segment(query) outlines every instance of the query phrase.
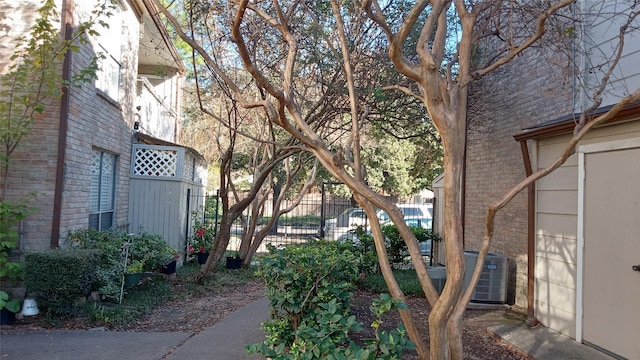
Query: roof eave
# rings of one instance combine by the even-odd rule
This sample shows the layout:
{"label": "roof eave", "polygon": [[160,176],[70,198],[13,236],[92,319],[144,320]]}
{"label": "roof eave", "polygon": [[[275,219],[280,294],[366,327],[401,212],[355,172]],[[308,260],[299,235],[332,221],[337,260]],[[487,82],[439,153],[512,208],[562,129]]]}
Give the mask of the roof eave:
{"label": "roof eave", "polygon": [[[524,129],[519,133],[513,136],[516,141],[534,140],[572,133],[579,118],[581,114],[577,113],[566,116],[532,127]],[[640,119],[640,103],[636,102],[628,105],[612,118],[599,126]],[[607,106],[598,109],[591,114],[587,121],[590,121],[598,116],[603,114],[610,110],[612,106]]]}

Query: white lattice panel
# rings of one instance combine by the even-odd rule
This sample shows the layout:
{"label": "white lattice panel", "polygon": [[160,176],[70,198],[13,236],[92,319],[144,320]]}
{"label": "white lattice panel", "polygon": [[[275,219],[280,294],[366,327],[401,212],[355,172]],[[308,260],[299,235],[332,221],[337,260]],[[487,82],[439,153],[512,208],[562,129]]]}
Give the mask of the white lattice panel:
{"label": "white lattice panel", "polygon": [[157,177],[177,177],[176,173],[178,160],[178,155],[176,150],[151,149],[149,148],[135,148],[133,175],[137,175]]}
{"label": "white lattice panel", "polygon": [[93,148],[92,153],[92,159],[90,171],[91,175],[91,186],[89,202],[89,208],[91,212],[97,212],[99,209],[100,183],[101,156],[101,152]]}
{"label": "white lattice panel", "polygon": [[192,155],[187,155],[185,160],[185,164],[184,175],[185,179],[192,181],[194,180],[194,176],[195,160]]}

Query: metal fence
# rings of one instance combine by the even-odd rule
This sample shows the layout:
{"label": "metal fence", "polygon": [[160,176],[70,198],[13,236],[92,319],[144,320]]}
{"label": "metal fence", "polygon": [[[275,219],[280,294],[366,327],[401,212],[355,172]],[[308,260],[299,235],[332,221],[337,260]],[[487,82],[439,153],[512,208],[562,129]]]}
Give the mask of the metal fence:
{"label": "metal fence", "polygon": [[[324,197],[320,194],[308,194],[292,211],[280,216],[276,224],[264,240],[260,250],[266,251],[266,244],[279,246],[302,243],[321,236],[321,226],[325,223],[325,219],[335,217],[344,210],[353,206],[351,200],[340,197],[330,196]],[[205,225],[218,228],[222,214],[222,206],[218,194],[207,195],[204,202],[205,206],[202,220]],[[250,212],[247,208],[243,214],[245,222],[237,218],[232,228],[232,240],[230,244],[230,250],[237,249],[239,240],[245,229],[244,229],[250,218]],[[265,212],[259,220],[256,231],[260,230],[265,226],[272,216],[272,210],[269,206],[272,199],[267,199]],[[291,201],[284,200],[282,204],[282,209],[291,206]]]}
{"label": "metal fence", "polygon": [[[356,203],[351,199],[322,192],[318,193],[307,194],[291,212],[281,215],[276,224],[264,240],[258,252],[266,252],[266,245],[283,246],[307,242],[311,239],[323,237],[327,238],[332,237],[325,233],[328,219],[336,219],[349,209],[357,208]],[[218,194],[214,194],[206,197],[204,202],[205,208],[203,219],[204,224],[212,227],[218,225],[222,215],[221,204]],[[238,218],[231,229],[232,237],[229,247],[230,250],[238,250],[239,242],[250,216],[248,209],[244,213],[245,223]],[[268,222],[272,214],[272,210],[270,206],[272,199],[267,199],[265,212],[258,221],[256,232],[262,229]],[[281,207],[286,208],[292,205],[290,201],[284,200]]]}

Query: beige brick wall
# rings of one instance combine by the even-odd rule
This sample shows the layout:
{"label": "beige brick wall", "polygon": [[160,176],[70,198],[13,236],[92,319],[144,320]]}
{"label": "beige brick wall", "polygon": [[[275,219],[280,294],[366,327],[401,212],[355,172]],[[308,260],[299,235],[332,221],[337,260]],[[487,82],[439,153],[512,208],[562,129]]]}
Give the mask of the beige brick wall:
{"label": "beige brick wall", "polygon": [[[465,249],[477,251],[484,232],[487,206],[501,197],[513,186],[525,177],[524,163],[519,144],[511,137],[525,127],[556,118],[572,112],[571,101],[572,95],[571,88],[563,85],[560,68],[549,63],[546,57],[531,50],[504,67],[475,83],[470,96],[470,106],[466,171],[465,222]],[[520,193],[504,208],[498,213],[495,223],[495,231],[490,251],[509,256],[510,272],[508,286],[508,301],[525,307],[527,292],[527,191]]]}
{"label": "beige brick wall", "polygon": [[[71,89],[69,125],[67,139],[64,198],[62,208],[63,213],[59,238],[63,239],[70,230],[88,227],[88,202],[89,197],[91,153],[92,149],[113,153],[117,156],[115,212],[114,225],[125,229],[128,225],[130,160],[133,134],[133,105],[136,94],[137,58],[139,22],[131,13],[124,13],[119,21],[128,23],[121,34],[122,52],[121,89],[119,103],[114,102],[97,90],[93,84]],[[93,48],[88,47],[78,54],[74,54],[72,68],[76,71],[86,65],[95,55],[96,43]],[[114,17],[109,21],[117,21]]]}
{"label": "beige brick wall", "polygon": [[[32,250],[42,250],[48,248],[51,229],[55,178],[56,158],[58,139],[58,121],[60,110],[60,101],[50,101],[42,114],[36,114],[32,129],[32,135],[21,140],[18,148],[11,154],[9,173],[5,184],[5,172],[3,167],[0,171],[0,186],[7,188],[6,199],[13,199],[22,198],[32,193],[37,195],[37,199],[30,204],[38,210],[27,218],[20,230],[23,235],[21,245],[21,249]],[[9,58],[14,54],[16,47],[15,39],[29,33],[32,24],[37,16],[37,10],[43,4],[39,1],[4,2],[0,3],[0,72],[4,73],[8,72],[11,63]]]}
{"label": "beige brick wall", "polygon": [[[136,86],[139,20],[130,12],[124,15],[128,25],[120,35],[123,45],[121,103],[114,103],[97,92],[92,82],[78,88],[70,88],[68,129],[66,136],[66,154],[64,169],[64,182],[60,236],[62,242],[69,230],[88,227],[91,152],[94,148],[116,154],[118,158],[116,193],[115,225],[126,228],[128,219],[129,172],[133,131],[133,107]],[[17,198],[33,192],[38,195],[32,205],[39,209],[24,221],[20,246],[21,250],[28,251],[44,250],[50,247],[53,218],[53,209],[60,120],[60,100],[55,100],[48,105],[45,112],[37,117],[33,127],[33,133],[23,141],[21,146],[12,157],[12,166],[9,174],[7,198]],[[8,14],[0,23],[10,22],[9,28],[4,27],[7,34],[18,34],[25,31],[35,19],[35,5],[22,2],[13,3],[3,2],[0,6],[0,13]],[[72,55],[72,72],[85,66],[95,54],[95,45],[83,48],[80,53]],[[0,49],[13,49],[10,36],[0,37]],[[6,60],[10,53],[0,50],[0,70],[6,70]],[[77,2],[76,6],[89,5]]]}

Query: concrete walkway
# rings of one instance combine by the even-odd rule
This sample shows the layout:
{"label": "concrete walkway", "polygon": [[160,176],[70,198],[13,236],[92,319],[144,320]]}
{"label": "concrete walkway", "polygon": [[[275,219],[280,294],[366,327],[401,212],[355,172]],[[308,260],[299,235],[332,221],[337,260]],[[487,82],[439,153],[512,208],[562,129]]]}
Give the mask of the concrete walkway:
{"label": "concrete walkway", "polygon": [[160,360],[226,360],[261,359],[259,355],[247,356],[245,345],[264,341],[264,334],[259,325],[268,319],[268,299],[262,298],[232,313],[211,327],[196,334],[181,332],[170,333],[166,332],[128,332],[106,331],[71,331],[53,330],[21,331],[3,330],[0,335],[0,359],[5,360]]}
{"label": "concrete walkway", "polygon": [[246,344],[254,344],[264,340],[264,333],[260,328],[260,324],[268,320],[269,304],[267,298],[262,298],[232,313],[221,321],[190,338],[185,345],[179,347],[164,359],[171,360],[204,360],[261,359],[262,357],[256,354],[248,356],[245,348]]}
{"label": "concrete walkway", "polygon": [[510,324],[506,325],[489,326],[488,330],[498,336],[505,341],[531,357],[538,360],[615,360],[608,356],[601,352],[581,344],[566,336],[542,326],[531,328],[525,324]]}
{"label": "concrete walkway", "polygon": [[[245,306],[214,325],[196,334],[181,332],[170,333],[162,332],[69,331],[54,330],[50,331],[23,331],[3,330],[0,335],[0,360],[87,360],[227,360],[260,359],[259,355],[247,356],[244,344],[258,343],[264,339],[264,334],[260,328],[260,324],[268,319],[268,299],[263,298]],[[532,329],[524,324],[507,324],[488,327],[490,331],[537,360],[609,360],[613,359],[600,352],[580,344],[569,338],[542,326]]]}

